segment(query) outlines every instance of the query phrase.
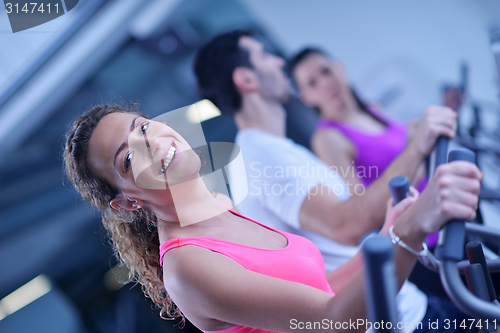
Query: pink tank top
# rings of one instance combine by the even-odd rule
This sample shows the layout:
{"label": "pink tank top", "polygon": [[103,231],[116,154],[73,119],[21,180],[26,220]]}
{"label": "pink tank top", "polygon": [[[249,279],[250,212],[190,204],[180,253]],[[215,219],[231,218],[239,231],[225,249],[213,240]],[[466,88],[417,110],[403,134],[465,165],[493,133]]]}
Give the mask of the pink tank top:
{"label": "pink tank top", "polygon": [[[164,253],[172,249],[187,245],[195,245],[224,255],[232,259],[248,270],[269,276],[311,286],[334,295],[326,279],[325,269],[322,255],[314,244],[306,238],[274,229],[230,210],[234,214],[267,228],[284,236],[288,242],[287,246],[281,249],[266,249],[249,246],[210,237],[195,237],[177,238],[166,241],[160,245],[160,264],[162,265]],[[223,330],[207,332],[242,333],[262,333],[270,331],[243,326],[234,326]]]}
{"label": "pink tank top", "polygon": [[[407,137],[407,129],[405,124],[398,121],[387,119],[371,108],[368,112],[374,117],[386,125],[384,132],[373,134],[367,133],[348,124],[341,122],[328,119],[321,119],[316,126],[316,131],[327,129],[337,129],[350,140],[355,147],[357,152],[357,156],[354,162],[355,167],[354,171],[357,177],[362,181],[365,186],[368,186],[379,177],[396,157],[405,149]],[[418,184],[417,188],[420,192],[424,189],[427,183],[425,178]],[[350,169],[343,172],[352,172]],[[342,175],[342,169],[338,171]]]}

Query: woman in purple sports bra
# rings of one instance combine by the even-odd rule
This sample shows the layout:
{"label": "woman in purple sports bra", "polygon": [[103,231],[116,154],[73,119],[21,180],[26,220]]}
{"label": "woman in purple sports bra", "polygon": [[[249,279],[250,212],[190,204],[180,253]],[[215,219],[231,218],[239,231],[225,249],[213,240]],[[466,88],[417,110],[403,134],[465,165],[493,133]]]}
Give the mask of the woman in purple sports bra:
{"label": "woman in purple sports bra", "polygon": [[[200,160],[183,138],[169,126],[148,119],[130,107],[102,105],[88,111],[76,120],[68,133],[64,154],[65,171],[84,199],[90,201],[103,212],[103,223],[109,232],[117,257],[130,268],[130,278],[142,284],[144,292],[160,307],[162,317],[186,317],[202,331],[240,332],[267,332],[272,331],[293,332],[305,325],[323,321],[344,323],[366,317],[363,290],[362,260],[359,254],[337,270],[325,275],[322,257],[315,245],[303,237],[272,229],[226,208],[232,202],[226,197],[210,193],[199,176]],[[453,218],[470,220],[474,217],[481,174],[475,165],[464,162],[455,162],[442,166],[436,173],[436,178],[417,200],[417,193],[391,209],[382,232],[393,226],[393,232],[415,250],[419,250],[427,234],[438,229],[447,221]],[[405,281],[417,257],[401,247],[396,247],[396,261],[399,287]],[[334,283],[340,276],[352,278],[342,286]],[[445,176],[452,182],[438,181]],[[366,331],[362,325],[357,331]]]}
{"label": "woman in purple sports bra", "polygon": [[[311,140],[311,146],[316,155],[329,165],[338,167],[339,171],[353,186],[357,184],[369,185],[382,174],[389,165],[404,149],[410,136],[407,126],[401,122],[385,117],[375,106],[369,106],[362,102],[346,82],[341,64],[331,60],[322,50],[311,48],[306,48],[293,57],[290,63],[290,70],[299,89],[302,101],[316,109],[321,116]],[[415,176],[414,183],[420,191],[426,186],[421,174]]]}
{"label": "woman in purple sports bra", "polygon": [[[338,172],[345,178],[352,193],[357,193],[356,185],[360,184],[366,187],[379,177],[405,148],[417,123],[413,122],[408,127],[403,123],[386,117],[374,106],[370,106],[362,102],[353,90],[348,85],[344,76],[343,68],[339,62],[333,61],[321,50],[313,48],[305,48],[290,60],[290,70],[299,89],[302,101],[319,111],[320,119],[311,140],[311,148],[317,156],[330,166],[337,168]],[[410,181],[421,193],[427,184],[427,178],[424,174],[423,162],[422,166]],[[428,240],[429,247],[433,247],[437,240],[437,233],[430,236]],[[431,116],[428,109],[426,116]]]}

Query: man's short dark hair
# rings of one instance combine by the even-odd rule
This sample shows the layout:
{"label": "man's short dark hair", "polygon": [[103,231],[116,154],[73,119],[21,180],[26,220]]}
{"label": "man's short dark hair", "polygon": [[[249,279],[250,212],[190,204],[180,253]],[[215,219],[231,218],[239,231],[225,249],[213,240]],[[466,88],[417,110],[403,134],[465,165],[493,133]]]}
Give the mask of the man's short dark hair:
{"label": "man's short dark hair", "polygon": [[198,82],[198,87],[201,95],[214,103],[224,115],[232,116],[242,107],[242,98],[233,81],[232,77],[234,70],[238,67],[242,67],[253,68],[249,56],[249,51],[239,46],[240,37],[251,36],[250,31],[240,30],[236,30],[217,36],[198,50],[195,60],[194,69]]}

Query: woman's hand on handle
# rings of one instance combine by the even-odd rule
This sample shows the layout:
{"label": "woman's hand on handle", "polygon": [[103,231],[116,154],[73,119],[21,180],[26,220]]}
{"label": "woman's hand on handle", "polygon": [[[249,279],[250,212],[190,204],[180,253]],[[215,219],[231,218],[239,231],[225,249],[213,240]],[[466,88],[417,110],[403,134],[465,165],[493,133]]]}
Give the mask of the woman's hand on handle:
{"label": "woman's hand on handle", "polygon": [[419,197],[419,192],[411,185],[410,190],[412,195],[399,202],[398,204],[394,205],[394,201],[393,198],[390,198],[387,203],[386,213],[384,225],[380,231],[381,234],[387,234],[390,227],[394,225],[396,221],[412,204],[416,202]]}
{"label": "woman's hand on handle", "polygon": [[418,126],[412,139],[408,145],[412,147],[423,157],[429,155],[432,151],[439,136],[444,136],[453,139],[456,133],[457,127],[457,113],[448,107],[436,106],[429,106],[426,110],[425,114]]}
{"label": "woman's hand on handle", "polygon": [[427,203],[430,210],[434,210],[440,217],[436,219],[435,224],[430,224],[426,226],[429,232],[433,232],[441,228],[447,222],[452,219],[464,219],[467,221],[471,221],[475,218],[478,201],[478,196],[480,189],[480,183],[483,176],[479,169],[475,164],[464,161],[456,161],[439,166],[433,178],[429,187],[429,191],[436,193],[438,200],[433,202],[429,200]]}
{"label": "woman's hand on handle", "polygon": [[381,234],[389,234],[389,228],[394,225],[399,217],[412,205],[416,202],[420,194],[417,189],[410,185],[411,196],[406,198],[400,202],[396,205],[394,205],[394,201],[391,197],[387,202],[387,210],[385,214],[385,220],[381,230],[380,231]]}

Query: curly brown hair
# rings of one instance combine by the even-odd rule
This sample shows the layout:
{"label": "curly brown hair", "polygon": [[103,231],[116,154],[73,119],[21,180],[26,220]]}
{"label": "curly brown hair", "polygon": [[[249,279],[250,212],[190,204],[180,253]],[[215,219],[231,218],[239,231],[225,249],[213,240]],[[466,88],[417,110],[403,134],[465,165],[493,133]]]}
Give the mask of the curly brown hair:
{"label": "curly brown hair", "polygon": [[159,251],[159,239],[157,229],[157,219],[154,213],[146,208],[130,211],[119,211],[111,208],[109,202],[119,194],[120,190],[89,169],[87,159],[90,137],[102,118],[109,114],[117,112],[132,113],[145,117],[138,110],[138,104],[131,104],[127,106],[105,104],[100,106],[93,107],[75,120],[72,127],[66,135],[66,143],[64,151],[64,163],[66,173],[83,199],[90,202],[103,212],[103,223],[110,236],[116,257],[129,268],[129,281],[141,283],[143,292],[161,309],[160,316],[165,319],[179,317],[183,319],[183,315],[173,302],[166,291],[163,282]]}

